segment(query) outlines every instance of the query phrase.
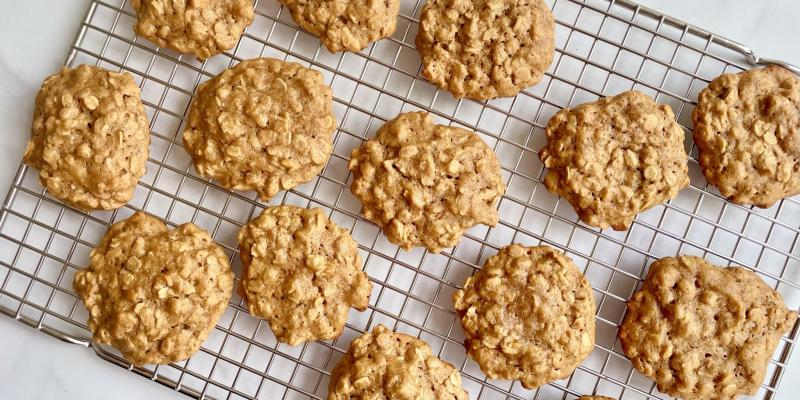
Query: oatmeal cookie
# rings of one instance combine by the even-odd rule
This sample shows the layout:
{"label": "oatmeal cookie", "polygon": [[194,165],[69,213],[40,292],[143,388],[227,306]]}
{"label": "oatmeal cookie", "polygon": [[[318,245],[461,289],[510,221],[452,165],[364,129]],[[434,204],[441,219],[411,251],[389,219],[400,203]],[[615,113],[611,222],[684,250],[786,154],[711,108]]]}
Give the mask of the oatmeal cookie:
{"label": "oatmeal cookie", "polygon": [[381,127],[374,138],[352,151],[349,168],[353,173],[352,192],[361,202],[364,216],[381,227],[391,242],[405,249],[420,245],[435,253],[457,244],[465,229],[480,223],[493,226],[499,221],[495,205],[505,190],[500,173],[500,165],[494,153],[476,134],[465,129],[434,124],[430,116],[422,112],[402,113]]}
{"label": "oatmeal cookie", "polygon": [[796,313],[787,309],[779,293],[768,286],[754,272],[741,267],[724,268],[715,266],[697,256],[664,257],[651,265],[642,289],[635,293],[627,305],[627,314],[618,333],[624,352],[639,372],[655,380],[659,391],[686,399],[733,399],[742,394],[755,394],[764,377],[768,362],[780,340],[781,335],[789,330],[797,317]]}
{"label": "oatmeal cookie", "polygon": [[591,396],[587,395],[585,395],[580,397],[576,400],[616,400],[612,398],[605,396],[599,396],[595,395]]}
{"label": "oatmeal cookie", "polygon": [[250,221],[239,233],[240,253],[243,266],[243,275],[239,291],[246,300],[251,314],[266,319],[278,340],[293,345],[307,341],[333,339],[341,334],[351,307],[363,311],[367,308],[372,285],[361,268],[361,262],[356,243],[346,230],[333,223],[321,209],[308,209],[287,205],[267,208],[256,218]]}
{"label": "oatmeal cookie", "polygon": [[626,230],[638,213],[675,197],[680,190],[689,184],[687,158],[683,145],[684,132],[674,119],[674,114],[669,106],[656,104],[651,97],[639,92],[629,91],[570,109],[563,109],[551,118],[546,129],[547,142],[538,155],[548,169],[544,182],[548,190],[565,198],[573,207],[583,223],[602,228],[612,227],[617,230]]}
{"label": "oatmeal cookie", "polygon": [[357,52],[365,48],[372,42],[390,36],[394,33],[399,10],[399,0],[278,0],[290,11],[293,18],[301,27],[319,38],[330,52],[350,51]]}
{"label": "oatmeal cookie", "polygon": [[552,62],[555,42],[555,26],[553,14],[543,0],[429,0],[423,8],[416,43],[423,64],[422,73],[432,83],[459,98],[486,99],[514,96],[523,89],[538,83]]}
{"label": "oatmeal cookie", "polygon": [[88,325],[96,342],[111,345],[121,351],[124,358],[135,365],[152,364],[165,364],[186,359],[197,351],[223,313],[231,296],[234,277],[225,254],[221,248],[213,242],[209,234],[190,222],[171,230],[159,219],[138,212],[127,219],[113,224],[100,243],[91,253],[89,267],[76,273],[73,285],[76,294],[82,299],[90,315]]}
{"label": "oatmeal cookie", "polygon": [[40,183],[55,197],[76,208],[83,210],[109,210],[118,208],[130,201],[139,180],[144,174],[149,151],[150,136],[148,122],[140,96],[140,91],[131,74],[112,72],[98,67],[82,65],[74,69],[65,68],[45,80],[36,98],[31,137],[23,161],[38,170]]}
{"label": "oatmeal cookie", "polygon": [[349,349],[333,370],[329,386],[328,400],[365,399],[415,399],[438,400],[467,400],[468,396],[462,387],[460,373],[450,364],[441,360],[433,354],[430,347],[424,341],[402,333],[395,333],[382,325],[378,325],[371,333],[365,333],[351,343]]}
{"label": "oatmeal cookie", "polygon": [[191,1],[153,0],[131,0],[139,20],[134,27],[135,33],[160,46],[170,48],[182,53],[191,53],[201,60],[208,58],[234,47],[242,35],[245,28],[253,22],[254,12],[252,0],[213,0]]}
{"label": "oatmeal cookie", "polygon": [[525,388],[532,389],[549,382],[569,376],[593,348],[595,342],[594,299],[589,282],[569,258],[548,246],[526,247],[514,244],[501,249],[495,256],[488,259],[481,269],[466,281],[463,288],[453,295],[455,307],[465,334],[465,346],[469,355],[480,365],[482,371],[491,379],[517,379]]}
{"label": "oatmeal cookie", "polygon": [[200,175],[216,179],[225,188],[239,190],[255,190],[265,202],[281,190],[287,190],[312,179],[324,168],[332,149],[332,135],[337,126],[333,111],[331,88],[325,84],[320,73],[295,63],[267,58],[260,58],[243,62],[200,85],[190,110],[183,138],[185,147],[192,157],[196,169]]}
{"label": "oatmeal cookie", "polygon": [[766,208],[783,198],[800,193],[800,78],[782,67],[771,66],[733,74],[724,74],[714,80],[700,93],[697,106],[692,114],[694,125],[694,139],[699,151],[699,163],[708,182],[717,187],[722,195],[737,204],[751,204]]}

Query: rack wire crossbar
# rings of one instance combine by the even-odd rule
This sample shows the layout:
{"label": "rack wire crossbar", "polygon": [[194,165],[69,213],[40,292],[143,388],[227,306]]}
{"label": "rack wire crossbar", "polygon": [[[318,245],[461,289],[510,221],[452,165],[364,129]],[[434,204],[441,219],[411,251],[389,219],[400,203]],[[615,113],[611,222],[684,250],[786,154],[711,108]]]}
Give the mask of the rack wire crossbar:
{"label": "rack wire crossbar", "polygon": [[[331,370],[352,339],[379,323],[426,340],[438,356],[458,367],[471,399],[571,399],[582,394],[597,393],[624,399],[666,398],[651,381],[634,370],[615,339],[629,297],[635,292],[653,259],[680,254],[698,254],[719,265],[740,264],[752,269],[781,293],[792,310],[800,308],[800,199],[787,198],[767,210],[730,204],[702,179],[690,133],[693,99],[716,75],[747,69],[747,47],[625,0],[548,0],[556,18],[557,49],[554,61],[542,82],[512,98],[482,102],[456,99],[423,80],[414,42],[423,0],[402,0],[396,33],[358,53],[329,54],[317,39],[296,27],[289,14],[274,0],[255,0],[256,19],[233,50],[203,62],[156,46],[132,34],[135,17],[128,0],[92,0],[64,64],[91,64],[132,73],[140,85],[153,136],[147,170],[128,206],[112,212],[79,212],[51,198],[37,181],[37,172],[21,164],[0,213],[0,312],[60,340],[92,348],[103,359],[195,398],[325,399]],[[267,324],[249,314],[237,294],[202,349],[189,360],[171,365],[132,367],[112,348],[92,344],[86,324],[87,312],[72,291],[73,275],[87,264],[89,253],[111,224],[141,209],[174,225],[191,221],[209,231],[229,256],[235,272],[242,271],[235,238],[239,228],[263,208],[277,203],[324,208],[333,220],[353,233],[374,288],[368,312],[352,312],[341,338],[293,347],[277,343]],[[195,174],[181,141],[182,124],[196,86],[243,59],[268,56],[297,62],[321,71],[333,89],[338,128],[331,160],[318,178],[263,203],[250,192],[230,192]],[[499,156],[508,190],[499,204],[499,225],[473,227],[456,247],[433,255],[419,248],[405,253],[387,241],[376,226],[360,217],[358,201],[350,194],[347,164],[351,150],[373,135],[380,125],[401,111],[427,110],[440,122],[477,131]],[[566,252],[584,272],[593,288],[597,304],[597,348],[570,377],[530,391],[515,382],[488,380],[463,351],[463,334],[452,309],[451,295],[490,255],[511,242],[552,245]],[[603,231],[581,224],[570,206],[541,186],[544,169],[535,152],[544,144],[544,125],[559,109],[631,89],[640,90],[671,106],[687,134],[691,183],[676,199],[640,214],[627,232]],[[778,346],[757,397],[771,399],[777,392],[800,329],[797,324]]]}

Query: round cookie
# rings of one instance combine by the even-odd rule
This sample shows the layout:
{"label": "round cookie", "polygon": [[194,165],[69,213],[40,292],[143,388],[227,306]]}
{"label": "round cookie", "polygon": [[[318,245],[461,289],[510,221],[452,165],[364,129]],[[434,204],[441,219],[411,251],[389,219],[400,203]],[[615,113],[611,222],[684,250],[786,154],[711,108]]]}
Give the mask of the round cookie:
{"label": "round cookie", "polygon": [[95,342],[109,344],[119,350],[125,359],[135,365],[152,364],[165,364],[187,359],[198,350],[223,313],[231,297],[234,277],[225,254],[221,248],[213,242],[209,234],[190,222],[170,231],[160,219],[138,212],[129,218],[112,225],[97,247],[91,252],[89,267],[76,273],[73,283],[74,290],[84,303],[89,313],[88,326]]}
{"label": "round cookie", "polygon": [[722,195],[737,204],[751,204],[766,208],[782,198],[800,193],[800,78],[782,67],[771,66],[733,74],[724,74],[715,79],[700,93],[697,106],[692,115],[694,126],[694,141],[699,151],[699,164],[708,182],[717,187]]}
{"label": "round cookie", "polygon": [[442,400],[468,400],[468,394],[462,387],[460,373],[450,364],[441,360],[433,354],[429,345],[420,339],[401,333],[394,333],[383,325],[379,325],[370,333],[365,333],[352,342],[348,350],[333,370],[329,386],[328,400],[367,399],[419,399]]}
{"label": "round cookie", "polygon": [[278,206],[265,209],[258,217],[250,221],[239,233],[240,252],[243,266],[243,275],[239,291],[246,300],[251,314],[266,319],[278,340],[293,345],[308,341],[338,338],[343,329],[351,307],[363,311],[367,308],[372,285],[361,268],[361,261],[356,243],[346,230],[336,225],[319,209],[308,209],[292,206]]}
{"label": "round cookie", "polygon": [[553,14],[543,0],[429,0],[423,8],[416,44],[421,57],[423,75],[436,86],[449,91],[457,98],[466,97],[480,100],[514,96],[523,89],[538,83],[552,62],[555,42],[555,26]]}
{"label": "round cookie", "polygon": [[65,68],[45,80],[36,98],[31,137],[23,158],[24,162],[39,170],[39,180],[49,193],[73,207],[83,210],[109,210],[119,208],[131,199],[138,181],[144,174],[149,151],[150,136],[148,122],[140,96],[140,91],[132,76],[126,72],[119,73],[88,65],[81,65],[74,69]]}
{"label": "round cookie", "polygon": [[600,396],[594,395],[592,396],[586,395],[582,396],[581,396],[576,400],[615,400],[615,399],[605,396]]}
{"label": "round cookie", "polygon": [[672,198],[689,183],[687,157],[683,146],[684,132],[675,120],[670,106],[657,104],[652,98],[640,92],[628,91],[615,96],[584,104],[572,109],[563,109],[551,118],[546,128],[547,142],[538,155],[548,170],[544,183],[548,190],[565,198],[573,207],[583,223],[602,228],[612,227],[616,230],[626,230],[637,214]]}
{"label": "round cookie", "polygon": [[494,153],[476,134],[465,129],[434,124],[430,116],[422,112],[402,113],[381,127],[374,138],[352,151],[349,168],[353,173],[352,192],[361,202],[364,216],[381,227],[390,241],[406,249],[416,246],[423,246],[435,253],[457,244],[465,229],[480,223],[493,226],[499,221],[495,205],[505,190],[500,173],[500,165]]}
{"label": "round cookie", "polygon": [[741,267],[724,268],[715,266],[698,257],[685,256],[662,258],[651,265],[641,290],[635,293],[627,305],[627,313],[618,333],[624,352],[639,372],[655,380],[659,391],[685,399],[732,399],[744,394],[755,394],[764,378],[768,362],[780,340],[781,335],[789,330],[797,317],[796,313],[787,309],[779,293],[768,286],[753,272]]}
{"label": "round cookie", "polygon": [[469,355],[480,365],[481,369],[489,378],[519,380],[525,388],[532,389],[549,382],[569,376],[593,348],[595,342],[594,299],[589,282],[569,258],[548,246],[526,247],[514,244],[503,248],[494,256],[489,258],[478,272],[466,281],[463,289],[456,291],[453,297],[455,307],[465,334],[465,346]]}
{"label": "round cookie", "polygon": [[367,47],[370,43],[393,34],[395,30],[399,9],[399,0],[278,0],[290,11],[294,21],[307,31],[320,38],[325,47],[331,52],[349,51],[357,52]]}
{"label": "round cookie", "polygon": [[191,107],[183,137],[184,145],[192,157],[196,169],[200,175],[216,179],[225,188],[239,190],[255,190],[263,201],[268,200],[281,190],[286,190],[308,181],[322,171],[332,151],[332,135],[337,126],[333,112],[331,88],[325,84],[320,73],[295,63],[268,58],[260,58],[242,62],[200,85]]}
{"label": "round cookie", "polygon": [[252,0],[214,0],[192,1],[152,0],[132,0],[132,5],[139,18],[133,29],[136,33],[159,46],[170,48],[179,52],[194,54],[200,61],[234,47],[242,35],[245,28],[253,22],[254,12]]}

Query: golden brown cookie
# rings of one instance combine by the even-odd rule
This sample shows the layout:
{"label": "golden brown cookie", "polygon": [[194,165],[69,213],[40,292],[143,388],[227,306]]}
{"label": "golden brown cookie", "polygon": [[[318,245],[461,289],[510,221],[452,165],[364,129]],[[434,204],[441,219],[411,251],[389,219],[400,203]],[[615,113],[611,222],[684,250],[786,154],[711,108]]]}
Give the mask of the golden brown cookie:
{"label": "golden brown cookie", "polygon": [[467,400],[468,396],[462,387],[460,374],[452,365],[439,359],[424,341],[402,333],[394,333],[383,325],[379,325],[370,333],[365,333],[351,343],[349,349],[333,370],[329,386],[328,400],[367,399],[415,399],[438,400]]}
{"label": "golden brown cookie", "polygon": [[737,204],[751,204],[767,208],[782,198],[800,193],[800,78],[784,68],[775,65],[734,74],[724,74],[715,79],[700,93],[697,106],[692,114],[694,125],[694,139],[699,151],[699,163],[708,182],[717,187],[722,195]]}
{"label": "golden brown cookie", "polygon": [[494,256],[489,258],[480,270],[466,281],[463,288],[453,295],[455,307],[465,334],[465,346],[469,355],[480,365],[481,369],[489,378],[519,380],[525,388],[532,389],[549,382],[569,376],[593,348],[595,342],[594,299],[589,282],[569,258],[548,246],[526,247],[515,244],[503,248]]}
{"label": "golden brown cookie", "polygon": [[287,205],[267,208],[256,218],[250,221],[239,233],[240,253],[244,270],[239,292],[246,301],[251,314],[266,319],[278,340],[293,345],[307,341],[333,339],[341,334],[351,307],[363,311],[367,308],[372,285],[363,271],[357,245],[346,230],[333,223],[321,209],[308,209]]}
{"label": "golden brown cookie", "polygon": [[416,43],[422,62],[422,73],[432,83],[459,98],[486,99],[513,96],[523,89],[539,82],[552,61],[554,53],[555,22],[552,13],[543,0],[429,0],[423,8]]}
{"label": "golden brown cookie", "polygon": [[642,289],[634,294],[627,306],[628,311],[618,333],[624,352],[639,372],[655,380],[659,391],[686,399],[732,399],[745,394],[755,394],[764,378],[768,362],[783,334],[790,329],[797,317],[796,313],[787,309],[780,294],[765,284],[753,271],[740,267],[723,268],[715,266],[699,257],[684,256],[662,258],[651,265]]}
{"label": "golden brown cookie", "polygon": [[74,69],[65,68],[45,80],[36,98],[31,137],[23,161],[38,170],[40,181],[50,194],[71,206],[83,210],[109,210],[119,208],[131,199],[138,181],[144,174],[149,151],[150,137],[148,123],[138,87],[131,74],[112,72],[95,66],[81,65]]}
{"label": "golden brown cookie", "polygon": [[381,127],[374,138],[352,151],[349,168],[353,173],[352,192],[361,202],[364,216],[381,227],[391,242],[409,250],[413,246],[423,246],[435,253],[446,247],[456,246],[465,229],[480,223],[493,226],[498,222],[496,203],[505,191],[500,172],[500,165],[494,153],[476,134],[465,129],[434,124],[430,116],[422,112],[402,113]]}
{"label": "golden brown cookie", "polygon": [[598,395],[591,396],[585,395],[580,397],[576,400],[617,400],[610,397],[604,396],[596,396]]}
{"label": "golden brown cookie", "polygon": [[349,51],[357,52],[365,48],[372,42],[390,36],[394,33],[399,9],[399,0],[278,0],[290,11],[294,21],[304,29],[319,37],[327,49],[331,52]]}
{"label": "golden brown cookie", "polygon": [[253,22],[254,12],[252,0],[212,0],[190,1],[155,0],[132,0],[132,5],[138,16],[134,29],[137,34],[162,47],[170,48],[182,53],[191,53],[201,60],[208,58],[234,47],[242,35],[245,28]]}
{"label": "golden brown cookie", "polygon": [[325,84],[321,73],[294,63],[268,58],[260,58],[242,62],[201,85],[191,107],[183,137],[184,145],[192,157],[196,169],[200,175],[216,179],[224,188],[240,190],[255,190],[265,202],[281,190],[287,190],[312,179],[324,168],[332,149],[332,135],[337,126],[333,112],[331,88]]}
{"label": "golden brown cookie", "polygon": [[640,92],[629,91],[570,109],[563,109],[551,118],[546,129],[547,142],[538,155],[549,170],[543,182],[548,190],[565,198],[573,207],[583,223],[602,228],[612,227],[617,230],[626,230],[638,213],[675,197],[689,183],[687,157],[683,146],[684,132],[675,120],[670,106],[657,104],[652,98]]}
{"label": "golden brown cookie", "polygon": [[109,344],[121,351],[123,357],[134,365],[171,363],[188,358],[198,350],[224,311],[231,296],[234,276],[225,253],[212,240],[208,233],[189,222],[170,231],[160,219],[138,212],[127,219],[113,224],[90,256],[90,265],[76,274],[73,284],[76,294],[81,298],[90,314],[88,324],[95,342]]}

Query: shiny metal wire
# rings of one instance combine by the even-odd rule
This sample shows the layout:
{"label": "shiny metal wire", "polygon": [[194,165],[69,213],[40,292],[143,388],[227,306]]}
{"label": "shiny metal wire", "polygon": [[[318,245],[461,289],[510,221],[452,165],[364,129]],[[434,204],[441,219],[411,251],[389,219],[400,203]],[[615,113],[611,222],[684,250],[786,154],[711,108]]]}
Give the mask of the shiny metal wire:
{"label": "shiny metal wire", "polygon": [[[766,210],[729,204],[701,177],[690,138],[691,112],[698,91],[720,73],[778,61],[761,59],[742,45],[628,1],[588,0],[549,0],[557,20],[557,51],[552,67],[541,83],[514,98],[480,102],[454,99],[419,76],[419,60],[413,45],[422,0],[403,0],[396,34],[358,53],[329,54],[317,40],[299,29],[275,0],[255,0],[257,18],[234,50],[203,62],[155,46],[132,34],[133,14],[127,0],[93,0],[64,64],[88,63],[133,73],[140,85],[151,125],[153,143],[147,171],[130,205],[112,212],[81,213],[50,198],[38,183],[35,172],[22,164],[0,212],[0,312],[63,341],[92,348],[101,358],[193,397],[228,399],[253,398],[325,398],[330,371],[352,339],[378,322],[426,340],[438,355],[458,367],[472,399],[571,399],[581,394],[598,393],[626,399],[665,398],[648,379],[634,371],[615,340],[627,301],[656,257],[680,254],[699,254],[718,264],[746,265],[782,293],[790,308],[800,307],[800,200],[791,197]],[[240,271],[235,238],[238,228],[267,205],[285,203],[324,208],[338,224],[349,228],[359,243],[366,270],[375,286],[368,312],[352,314],[341,338],[294,347],[277,344],[266,323],[250,316],[237,295],[203,348],[188,361],[170,365],[132,367],[112,349],[92,343],[86,327],[86,312],[71,290],[72,277],[110,224],[142,209],[175,225],[191,221],[209,230],[230,257],[234,270]],[[180,132],[194,89],[201,82],[241,60],[264,55],[294,61],[319,69],[333,88],[338,125],[332,159],[318,178],[262,204],[252,193],[230,192],[195,174],[182,147]],[[359,203],[349,194],[347,163],[350,150],[372,135],[383,122],[401,111],[427,110],[440,121],[476,130],[499,155],[508,189],[499,206],[500,222],[495,228],[473,227],[458,246],[435,256],[419,249],[404,253],[386,241],[375,226],[359,216]],[[597,300],[597,348],[571,377],[530,391],[513,382],[488,380],[464,353],[462,331],[452,312],[451,294],[498,248],[512,242],[549,244],[569,253],[590,280]],[[543,143],[543,124],[559,109],[634,87],[671,106],[687,134],[692,184],[674,200],[641,214],[627,232],[602,231],[580,224],[570,206],[540,186],[544,170],[535,153]],[[797,324],[779,345],[757,398],[771,398],[777,391],[800,329]]]}

